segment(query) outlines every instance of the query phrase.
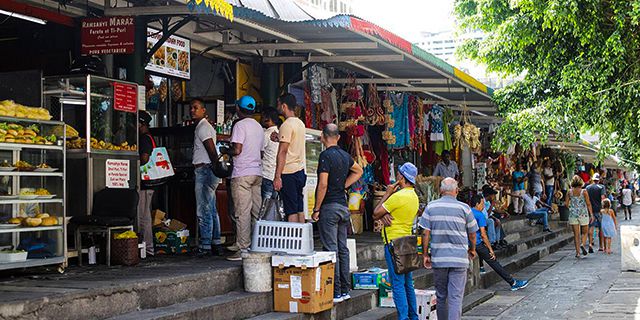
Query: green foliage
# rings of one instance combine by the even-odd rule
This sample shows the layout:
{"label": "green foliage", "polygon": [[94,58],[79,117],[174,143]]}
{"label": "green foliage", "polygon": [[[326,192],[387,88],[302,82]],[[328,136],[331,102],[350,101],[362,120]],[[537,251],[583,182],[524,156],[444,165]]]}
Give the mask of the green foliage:
{"label": "green foliage", "polygon": [[494,98],[505,121],[498,130],[493,146],[504,151],[513,142],[526,146],[538,140],[545,141],[552,130],[565,140],[574,140],[580,131],[589,130],[602,136],[600,156],[616,153],[634,162],[640,162],[640,120],[638,103],[640,99],[640,0],[456,0],[455,12],[463,30],[482,30],[489,36],[484,41],[470,40],[460,48],[459,54],[487,65],[488,69],[505,75],[522,76],[522,80],[495,92]]}

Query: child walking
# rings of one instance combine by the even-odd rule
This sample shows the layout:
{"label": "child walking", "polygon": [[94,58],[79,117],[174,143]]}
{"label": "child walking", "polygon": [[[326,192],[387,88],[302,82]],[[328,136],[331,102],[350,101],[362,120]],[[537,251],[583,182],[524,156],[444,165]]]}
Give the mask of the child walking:
{"label": "child walking", "polygon": [[614,210],[611,209],[611,203],[609,199],[604,199],[602,202],[602,208],[601,212],[602,218],[602,231],[605,239],[604,243],[605,251],[608,255],[612,253],[611,246],[612,238],[616,235],[617,225],[617,221]]}

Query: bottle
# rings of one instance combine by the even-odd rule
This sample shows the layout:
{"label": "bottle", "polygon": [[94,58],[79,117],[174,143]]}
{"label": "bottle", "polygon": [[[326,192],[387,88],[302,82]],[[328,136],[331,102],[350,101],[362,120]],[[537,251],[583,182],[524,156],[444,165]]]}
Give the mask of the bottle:
{"label": "bottle", "polygon": [[423,253],[422,238],[423,237],[419,236],[417,238],[417,251],[418,255],[422,255]]}

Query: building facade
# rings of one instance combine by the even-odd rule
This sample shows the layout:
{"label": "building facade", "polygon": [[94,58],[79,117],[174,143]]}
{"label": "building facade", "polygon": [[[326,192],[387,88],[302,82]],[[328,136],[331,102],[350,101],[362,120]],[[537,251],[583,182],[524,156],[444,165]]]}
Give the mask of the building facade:
{"label": "building facade", "polygon": [[335,14],[353,14],[353,6],[354,0],[296,0],[297,3],[305,7],[309,7],[313,9],[330,13]]}

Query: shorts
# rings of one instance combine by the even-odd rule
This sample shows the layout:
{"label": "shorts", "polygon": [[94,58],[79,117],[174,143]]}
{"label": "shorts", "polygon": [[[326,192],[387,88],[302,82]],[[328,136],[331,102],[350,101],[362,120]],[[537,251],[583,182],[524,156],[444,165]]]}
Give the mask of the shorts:
{"label": "shorts", "polygon": [[570,225],[576,225],[585,226],[589,225],[589,220],[590,220],[588,216],[586,217],[581,217],[569,216],[569,218],[568,220]]}
{"label": "shorts", "polygon": [[280,191],[280,194],[282,198],[284,211],[287,216],[292,214],[303,213],[304,211],[304,196],[303,192],[306,182],[307,177],[303,169],[299,171],[291,174],[282,174],[282,187]]}
{"label": "shorts", "polygon": [[627,205],[621,204],[621,208],[626,209],[630,209],[631,207],[631,205]]}
{"label": "shorts", "polygon": [[[592,227],[601,228],[601,224],[602,216],[600,213],[595,213],[597,214],[594,214],[594,221],[588,225],[590,226],[588,227]],[[599,212],[599,210],[597,211]]]}

